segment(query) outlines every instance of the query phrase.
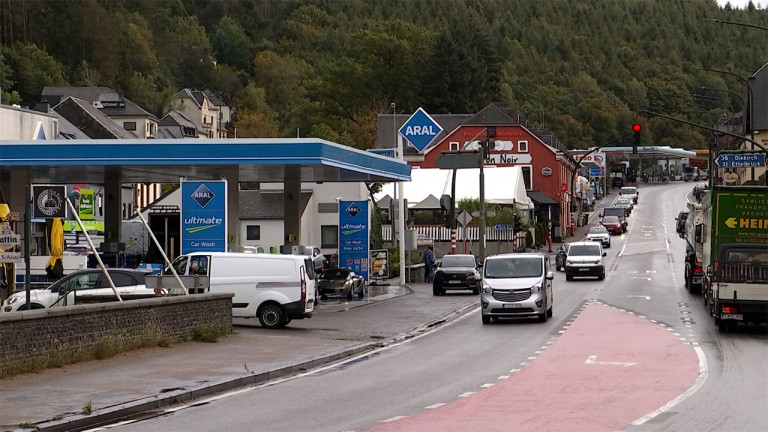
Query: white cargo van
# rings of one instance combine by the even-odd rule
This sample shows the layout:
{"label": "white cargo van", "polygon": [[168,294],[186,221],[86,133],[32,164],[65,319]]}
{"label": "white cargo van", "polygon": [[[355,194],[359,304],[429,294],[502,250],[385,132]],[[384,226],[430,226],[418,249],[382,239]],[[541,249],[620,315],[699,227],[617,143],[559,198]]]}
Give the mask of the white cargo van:
{"label": "white cargo van", "polygon": [[[197,252],[178,257],[172,264],[179,275],[194,275],[205,276],[208,280],[209,292],[233,292],[233,317],[251,318],[258,317],[262,326],[268,328],[279,328],[287,324],[293,319],[311,318],[315,303],[314,268],[311,258],[307,256],[255,253],[220,252]],[[170,274],[170,270],[165,268],[163,275]]]}

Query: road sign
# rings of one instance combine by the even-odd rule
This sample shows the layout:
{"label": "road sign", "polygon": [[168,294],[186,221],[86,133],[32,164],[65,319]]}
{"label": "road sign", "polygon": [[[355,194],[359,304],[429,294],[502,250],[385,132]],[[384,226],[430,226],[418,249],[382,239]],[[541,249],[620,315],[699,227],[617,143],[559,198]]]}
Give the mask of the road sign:
{"label": "road sign", "polygon": [[21,253],[19,252],[0,252],[0,263],[12,263],[21,262]]}
{"label": "road sign", "polygon": [[455,169],[476,168],[480,168],[482,163],[479,151],[474,151],[470,152],[444,152],[439,156],[436,159],[435,163],[438,168],[443,169]]}
{"label": "road sign", "polygon": [[473,218],[466,210],[462,210],[456,217],[457,222],[463,226],[466,226]]}
{"label": "road sign", "polygon": [[420,107],[405,123],[399,130],[399,133],[405,138],[421,153],[439,133],[444,129],[436,122]]}
{"label": "road sign", "polygon": [[715,160],[716,164],[721,167],[752,167],[765,166],[765,154],[747,154],[725,153],[721,153]]}
{"label": "road sign", "polygon": [[496,226],[495,224],[495,229],[498,230],[506,230],[511,229],[511,226],[506,225],[502,224],[497,224]]}

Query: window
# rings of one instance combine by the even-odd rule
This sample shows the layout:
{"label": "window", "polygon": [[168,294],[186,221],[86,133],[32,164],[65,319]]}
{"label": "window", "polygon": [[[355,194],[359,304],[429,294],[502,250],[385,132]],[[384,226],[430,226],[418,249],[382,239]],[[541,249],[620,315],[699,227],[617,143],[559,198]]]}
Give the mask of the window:
{"label": "window", "polygon": [[246,228],[246,239],[249,240],[260,240],[260,225],[248,225]]}
{"label": "window", "polygon": [[530,190],[533,189],[532,182],[532,167],[530,166],[522,166],[521,168],[525,185],[526,190]]}
{"label": "window", "polygon": [[460,150],[458,142],[450,142],[449,145],[449,150],[452,151],[456,151]]}
{"label": "window", "polygon": [[526,141],[519,141],[518,144],[518,152],[521,153],[527,153],[528,151],[528,145],[527,147],[528,142]]}
{"label": "window", "polygon": [[136,129],[136,122],[124,122],[124,129],[127,130],[135,131]]}
{"label": "window", "polygon": [[338,248],[338,225],[321,225],[321,248]]}

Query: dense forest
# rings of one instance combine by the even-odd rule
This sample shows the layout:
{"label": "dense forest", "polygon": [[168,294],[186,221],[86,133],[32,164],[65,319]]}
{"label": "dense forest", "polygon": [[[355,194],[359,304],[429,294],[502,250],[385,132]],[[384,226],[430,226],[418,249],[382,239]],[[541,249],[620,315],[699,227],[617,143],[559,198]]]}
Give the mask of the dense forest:
{"label": "dense forest", "polygon": [[[391,102],[399,113],[411,113],[421,106],[430,113],[473,113],[493,102],[523,113],[533,126],[549,128],[569,149],[600,145],[628,132],[632,122],[644,122],[643,143],[689,148],[705,147],[706,133],[694,127],[661,118],[645,119],[635,113],[644,109],[710,125],[724,113],[740,112],[747,94],[744,80],[768,62],[768,9],[720,7],[712,0],[109,0],[0,0],[0,86],[3,104],[34,105],[45,85],[108,86],[159,117],[167,111],[172,97],[181,88],[211,87],[235,108],[238,137],[315,136],[365,149],[375,146],[376,114],[391,112]],[[700,69],[728,71],[737,76]]]}

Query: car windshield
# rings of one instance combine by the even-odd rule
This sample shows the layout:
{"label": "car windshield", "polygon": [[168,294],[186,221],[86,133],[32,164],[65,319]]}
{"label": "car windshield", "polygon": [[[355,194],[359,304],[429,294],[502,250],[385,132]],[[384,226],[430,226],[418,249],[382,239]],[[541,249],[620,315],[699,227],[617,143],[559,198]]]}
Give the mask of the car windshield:
{"label": "car windshield", "polygon": [[617,205],[626,205],[630,203],[631,202],[627,199],[620,199],[616,201]]}
{"label": "car windshield", "polygon": [[616,216],[605,216],[603,219],[603,223],[615,224],[620,222],[618,217]]}
{"label": "car windshield", "polygon": [[330,280],[342,280],[346,279],[349,275],[350,271],[346,269],[335,269],[323,271],[320,275],[319,279]]}
{"label": "car windshield", "polygon": [[589,233],[590,234],[605,234],[607,233],[607,229],[606,228],[601,226],[602,227],[594,227],[590,228]]}
{"label": "car windshield", "polygon": [[442,258],[441,263],[441,267],[475,267],[476,263],[475,258],[471,256],[457,256],[447,255]]}
{"label": "car windshield", "polygon": [[569,250],[568,255],[571,256],[600,256],[600,250],[599,245],[595,244],[594,245],[590,245],[584,244],[586,245],[572,245]]}
{"label": "car windshield", "polygon": [[517,278],[536,277],[541,276],[543,269],[542,259],[536,258],[530,258],[510,257],[508,258],[499,258],[487,260],[485,266],[485,277],[490,278]]}
{"label": "car windshield", "polygon": [[633,187],[625,187],[621,189],[621,194],[627,194],[631,195],[635,193],[635,188]]}

